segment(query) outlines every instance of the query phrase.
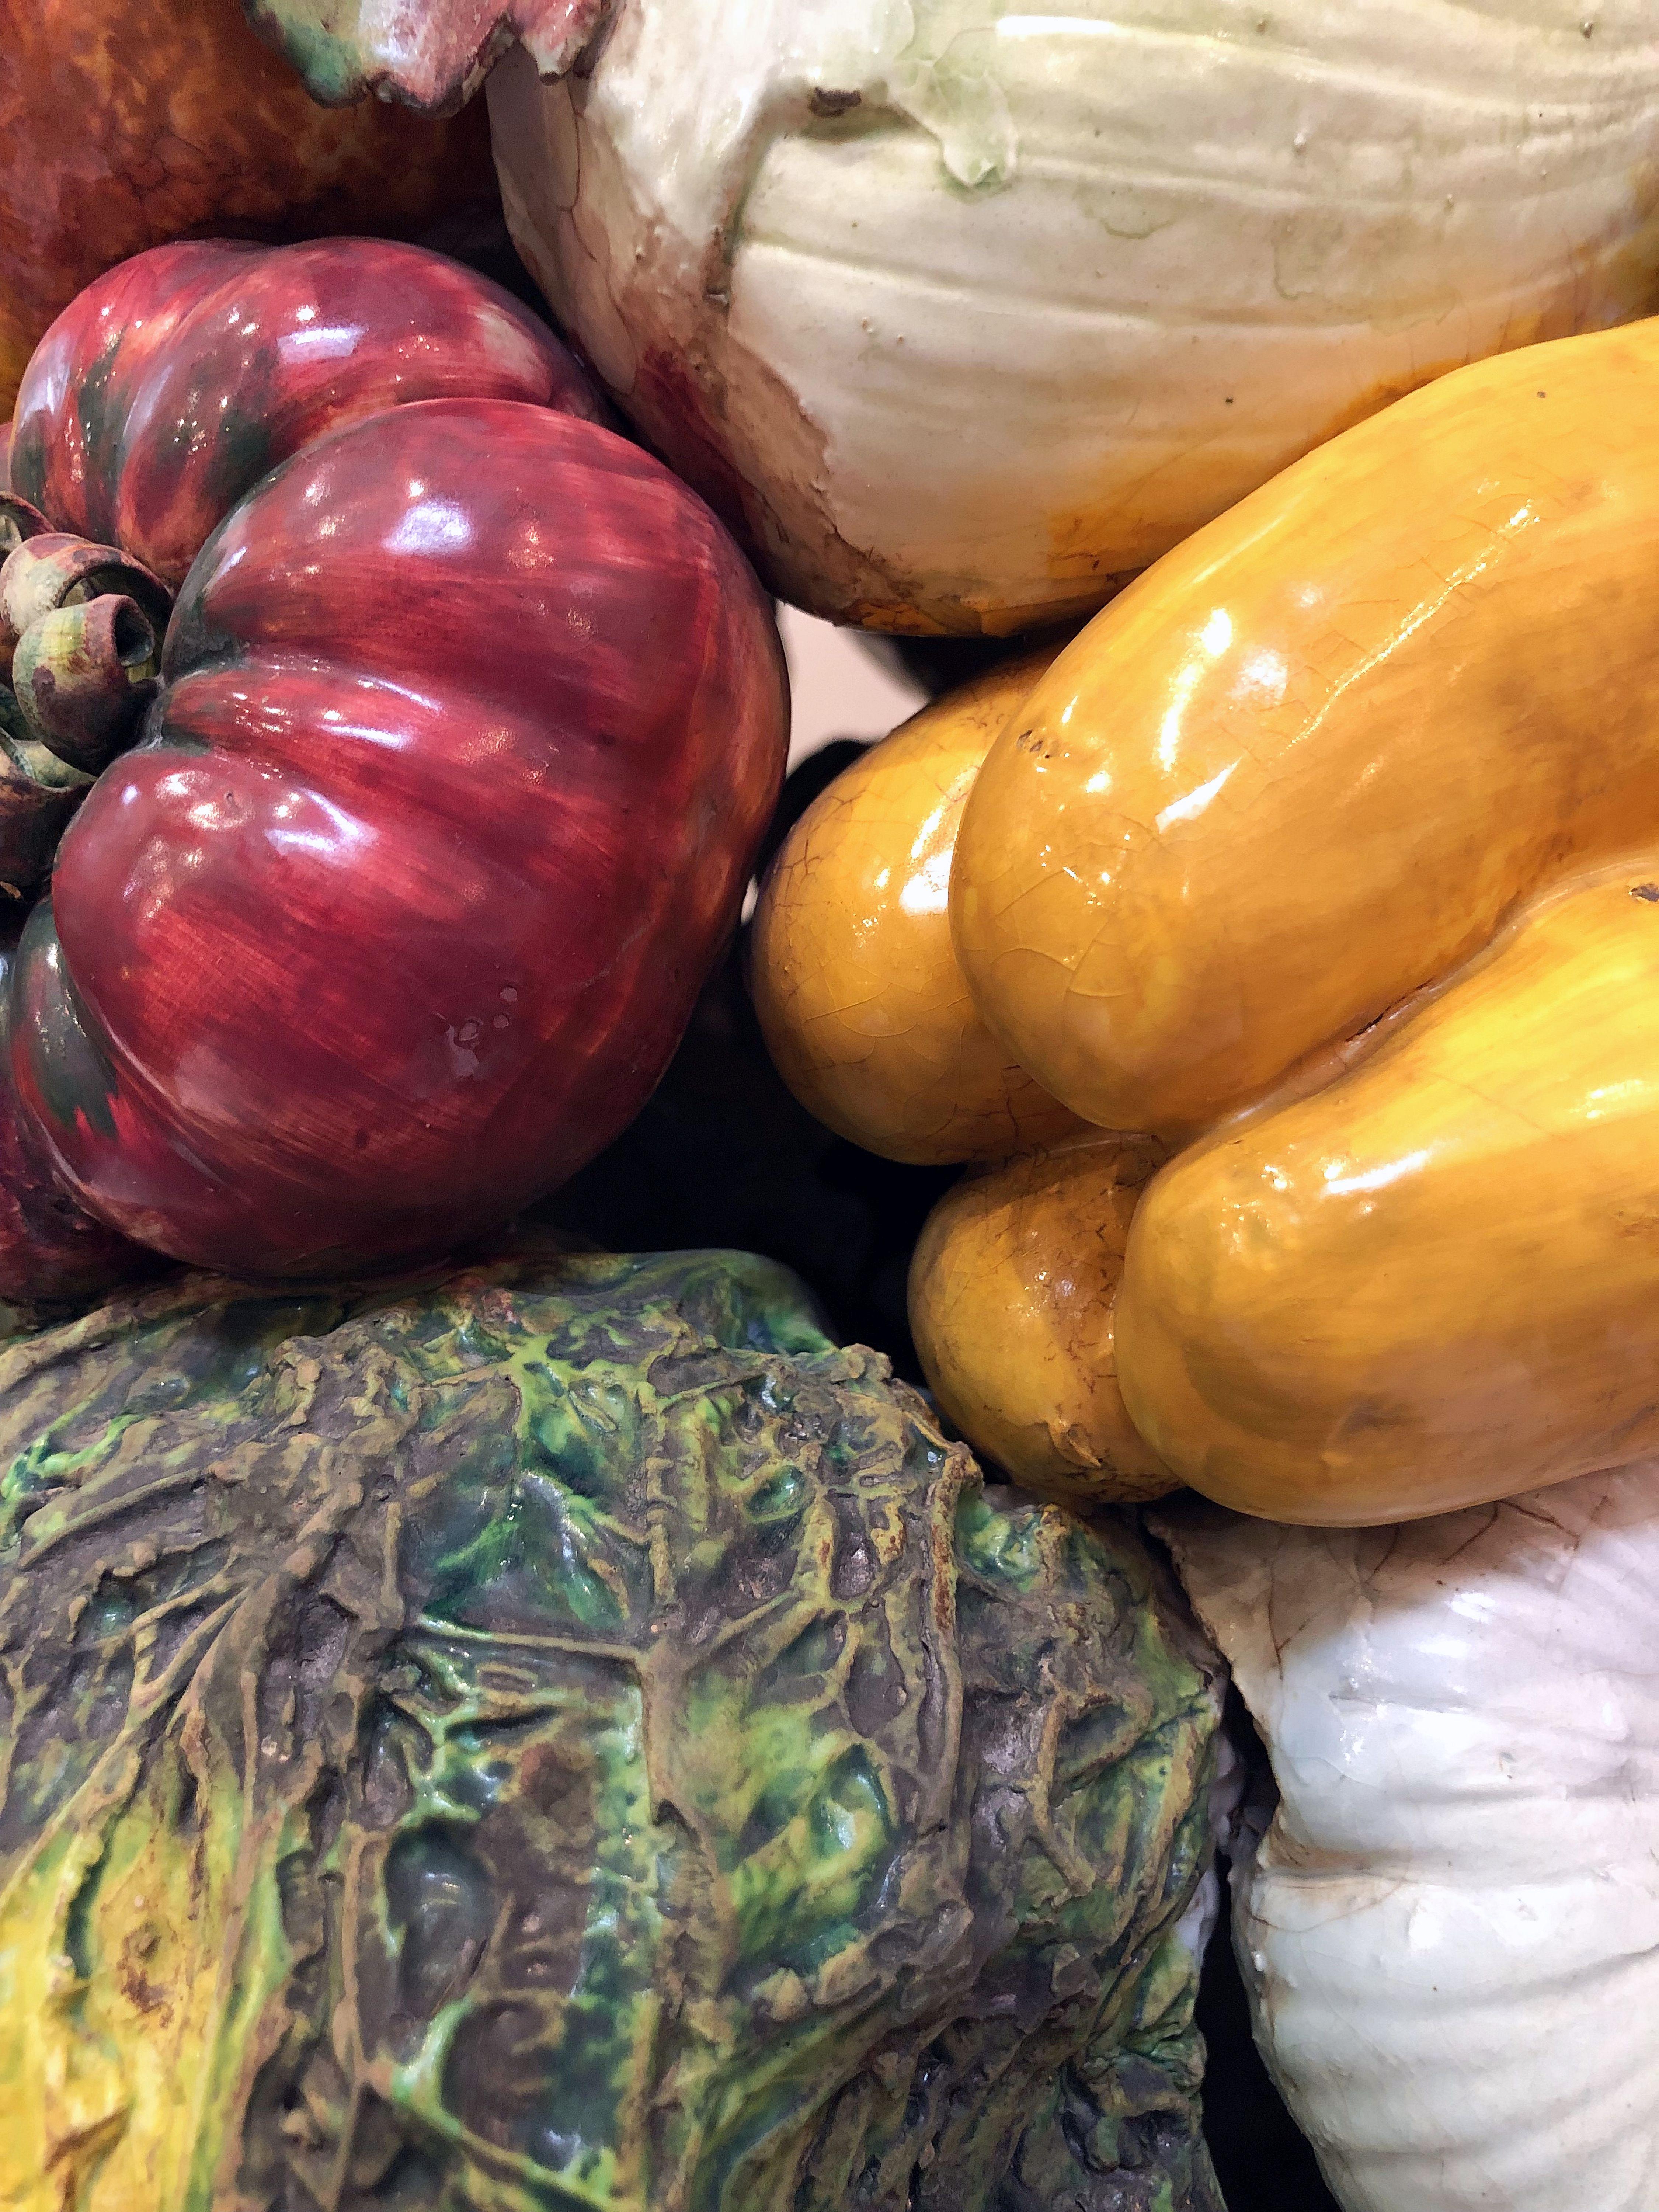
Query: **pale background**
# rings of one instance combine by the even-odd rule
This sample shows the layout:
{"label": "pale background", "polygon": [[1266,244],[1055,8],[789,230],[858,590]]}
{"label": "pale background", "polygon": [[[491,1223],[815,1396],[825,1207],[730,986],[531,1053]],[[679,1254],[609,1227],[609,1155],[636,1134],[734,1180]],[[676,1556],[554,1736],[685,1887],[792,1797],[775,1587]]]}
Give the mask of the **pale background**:
{"label": "pale background", "polygon": [[788,663],[793,698],[789,764],[792,769],[836,737],[870,740],[883,736],[926,702],[923,689],[896,666],[884,665],[879,646],[860,641],[858,633],[839,628],[787,606],[779,610],[780,628]]}

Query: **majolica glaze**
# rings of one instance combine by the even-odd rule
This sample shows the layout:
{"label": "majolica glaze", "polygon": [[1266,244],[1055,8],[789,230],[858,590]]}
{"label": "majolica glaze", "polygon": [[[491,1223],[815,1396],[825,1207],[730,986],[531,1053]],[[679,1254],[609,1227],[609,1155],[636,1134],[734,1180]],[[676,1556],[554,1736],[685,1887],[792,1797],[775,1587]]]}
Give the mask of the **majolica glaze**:
{"label": "majolica glaze", "polygon": [[981,1013],[1036,1076],[1085,1118],[1109,1127],[1186,1136],[1261,1094],[1309,1051],[1353,1034],[1486,944],[1515,902],[1638,840],[1659,822],[1659,755],[1651,740],[1659,638],[1639,613],[1637,580],[1659,555],[1659,449],[1650,427],[1659,380],[1659,319],[1484,363],[1446,379],[1309,457],[1157,565],[1063,653],[994,746],[964,810],[951,885],[952,931]]}
{"label": "majolica glaze", "polygon": [[1234,1944],[1260,2048],[1346,2212],[1640,2212],[1659,2202],[1659,1464],[1649,1459],[1408,1527],[1319,1532],[1279,1529],[1184,1499],[1153,1516],[1269,1750],[1277,1785],[1231,1846]]}
{"label": "majolica glaze", "polygon": [[[769,584],[815,613],[897,632],[1008,635],[1100,607],[1121,583],[1315,446],[1429,379],[1497,350],[1630,319],[1659,306],[1659,45],[1651,0],[1601,0],[1577,13],[1536,0],[621,0],[605,35],[561,82],[509,52],[486,87],[507,223],[527,267],[642,434],[750,537]],[[446,0],[416,0],[397,20],[443,13]]]}
{"label": "majolica glaze", "polygon": [[[172,596],[158,576],[114,547],[43,527],[44,517],[20,499],[0,497],[0,524],[19,540],[0,562],[0,722],[4,722],[3,779],[9,807],[19,782],[43,798],[51,788],[39,775],[47,764],[92,777],[134,739],[141,715],[153,696]],[[51,854],[37,834],[49,818],[36,812],[21,847],[9,822],[0,829],[0,880],[15,896],[32,888],[49,868]]]}
{"label": "majolica glaze", "polygon": [[820,1120],[854,1141],[890,1158],[920,1163],[1005,1158],[1073,1131],[1076,1119],[1039,1088],[980,1019],[951,945],[947,902],[952,853],[963,805],[988,750],[1053,656],[1026,653],[930,705],[838,776],[793,828],[769,871],[756,915],[752,939],[754,998],[769,1049],[792,1089]]}
{"label": "majolica glaze", "polygon": [[122,546],[176,588],[214,526],[266,472],[325,431],[410,400],[459,396],[527,401],[599,419],[602,404],[560,340],[498,287],[443,256],[381,240],[340,239],[272,250],[227,240],[179,242],[135,258],[88,287],[55,322],[33,357],[19,392],[9,460],[12,490],[45,512],[56,528]]}
{"label": "majolica glaze", "polygon": [[1138,1431],[1124,1403],[1117,1374],[1115,1304],[1127,1237],[1140,1194],[1163,1158],[1158,1146],[1090,1132],[1012,1163],[1003,1172],[967,1176],[934,1207],[913,1251],[908,1285],[908,1315],[915,1343],[939,1405],[959,1429],[1028,1487],[1045,1495],[1136,1500],[1162,1495],[1178,1480]]}
{"label": "majolica glaze", "polygon": [[231,514],[197,562],[174,616],[148,740],[102,777],[62,845],[50,900],[32,918],[21,951],[12,1052],[21,1093],[70,1187],[101,1218],[175,1255],[266,1274],[341,1270],[465,1238],[556,1183],[621,1128],[660,1075],[736,907],[781,773],[786,702],[770,611],[720,526],[661,465],[594,424],[518,402],[440,399],[400,407],[331,434],[271,476]]}
{"label": "majolica glaze", "polygon": [[581,371],[554,335],[499,289],[445,257],[386,241],[349,240],[276,251],[234,242],[185,242],[137,257],[88,288],[58,319],[30,364],[0,467],[0,884],[10,897],[31,898],[46,876],[58,836],[93,776],[136,738],[138,719],[150,698],[173,594],[201,544],[229,507],[273,466],[330,428],[410,400],[461,393],[525,400],[596,418],[604,411]]}
{"label": "majolica glaze", "polygon": [[[1006,721],[968,795],[950,866],[952,934],[975,1012],[1017,1064],[1103,1133],[1094,1147],[1006,1169],[951,1200],[919,1248],[911,1291],[917,1340],[944,1402],[1028,1480],[1079,1476],[1115,1495],[1140,1480],[1115,1448],[1127,1420],[1167,1475],[1272,1519],[1365,1523],[1444,1510],[1614,1462],[1659,1444],[1646,1379],[1659,1352],[1659,1048],[1649,1015],[1659,981],[1659,782],[1652,732],[1659,657],[1638,582],[1659,556],[1659,458],[1647,423],[1659,379],[1659,324],[1537,348],[1448,377],[1302,461],[1147,572],[1064,652]],[[854,944],[863,917],[826,882],[795,884],[794,937]],[[880,832],[893,851],[921,835],[921,805]],[[1146,1140],[1175,1156],[1146,1182]]]}
{"label": "majolica glaze", "polygon": [[239,0],[7,0],[0,30],[0,418],[9,413],[19,376],[48,324],[82,288],[122,259],[171,238],[212,233],[270,239],[362,231],[417,237],[438,222],[465,228],[492,211],[496,199],[484,116],[475,112],[431,123],[374,100],[325,108],[310,98],[288,66],[250,31]]}
{"label": "majolica glaze", "polygon": [[1179,1157],[1146,1192],[1131,1231],[1116,1313],[1116,1359],[1126,1404],[1142,1433],[1170,1468],[1223,1502],[1274,1518],[1364,1523],[1504,1497],[1517,1480],[1548,1482],[1659,1450],[1652,1378],[1659,1357],[1659,847],[1636,861],[1523,915],[1493,951],[1331,1086],[1249,1117]]}
{"label": "majolica glaze", "polygon": [[[0,1048],[0,1323],[47,1318],[118,1285],[156,1273],[162,1264],[157,1256],[92,1218],[69,1196],[31,1120],[21,1111],[10,1076],[8,1052]],[[20,919],[0,918],[0,1047],[9,1031],[10,987]]]}
{"label": "majolica glaze", "polygon": [[775,1265],[735,1252],[574,1257],[543,1248],[425,1283],[258,1298],[242,1285],[186,1278],[0,1354],[0,2200],[13,2212],[155,2212],[159,2206],[423,2212],[1220,2212],[1199,2124],[1195,1991],[1222,1671],[1133,1529],[1083,1522],[985,1482],[876,1353],[830,1343],[802,1287]]}
{"label": "majolica glaze", "polygon": [[542,74],[555,75],[571,66],[611,15],[613,0],[418,0],[391,11],[377,0],[242,0],[251,22],[301,72],[318,99],[331,104],[361,100],[371,89],[427,112],[447,111],[471,93],[498,55],[514,40],[522,40]]}

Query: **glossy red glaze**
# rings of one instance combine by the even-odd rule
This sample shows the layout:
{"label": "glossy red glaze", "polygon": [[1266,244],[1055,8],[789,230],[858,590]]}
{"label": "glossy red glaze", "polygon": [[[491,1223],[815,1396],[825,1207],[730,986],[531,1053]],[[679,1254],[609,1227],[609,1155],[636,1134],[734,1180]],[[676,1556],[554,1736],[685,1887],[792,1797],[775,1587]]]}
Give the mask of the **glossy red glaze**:
{"label": "glossy red glaze", "polygon": [[30,361],[18,396],[9,460],[13,489],[43,510],[57,528],[122,546],[177,587],[212,528],[270,470],[328,431],[402,403],[454,395],[535,402],[598,421],[604,404],[558,338],[496,285],[445,256],[383,240],[336,239],[275,248],[226,240],[157,246],[120,264],[83,290],[52,325]]}
{"label": "glossy red glaze", "polygon": [[[157,1271],[162,1264],[155,1253],[132,1243],[90,1216],[66,1194],[54,1172],[29,1117],[21,1112],[10,1079],[9,1057],[0,1050],[0,1300],[14,1307],[47,1309],[82,1300]],[[0,1040],[5,1036],[5,1013],[18,925],[9,917],[0,920]]]}
{"label": "glossy red glaze", "polygon": [[542,408],[487,401],[435,401],[400,408],[328,436],[263,483],[206,546],[173,616],[151,738],[104,773],[62,844],[52,896],[26,932],[14,1006],[13,1059],[19,1091],[69,1185],[106,1221],[176,1256],[246,1273],[313,1274],[364,1268],[464,1242],[556,1184],[620,1131],[659,1079],[729,928],[781,779],[788,710],[770,605],[720,523],[665,468],[606,429]]}

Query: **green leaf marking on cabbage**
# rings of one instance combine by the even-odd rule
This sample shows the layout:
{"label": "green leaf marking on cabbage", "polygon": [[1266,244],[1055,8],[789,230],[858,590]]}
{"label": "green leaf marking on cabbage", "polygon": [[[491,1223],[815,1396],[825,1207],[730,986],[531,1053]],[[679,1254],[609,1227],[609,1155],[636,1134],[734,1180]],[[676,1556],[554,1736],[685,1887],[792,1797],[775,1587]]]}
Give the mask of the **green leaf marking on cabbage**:
{"label": "green leaf marking on cabbage", "polygon": [[204,1277],[125,1297],[0,1353],[0,2202],[20,2211],[443,2207],[446,2212],[1219,2212],[1197,2126],[1193,1957],[1176,1928],[1203,1867],[1219,1669],[1135,1536],[991,1489],[875,1353],[832,1345],[792,1276],[742,1255],[574,1255],[543,1242],[446,1279],[269,1300]]}

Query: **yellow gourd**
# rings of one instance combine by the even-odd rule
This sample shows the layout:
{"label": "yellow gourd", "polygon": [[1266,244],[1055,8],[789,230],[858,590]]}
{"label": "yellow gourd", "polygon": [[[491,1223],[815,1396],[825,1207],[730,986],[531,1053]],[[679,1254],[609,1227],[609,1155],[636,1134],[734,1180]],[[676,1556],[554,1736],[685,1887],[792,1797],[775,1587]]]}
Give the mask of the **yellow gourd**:
{"label": "yellow gourd", "polygon": [[963,804],[992,741],[1053,657],[1037,653],[1004,664],[924,709],[841,775],[794,825],[769,871],[755,916],[751,952],[755,1002],[769,1047],[787,1082],[814,1114],[836,1133],[889,1158],[926,1164],[1005,1158],[1056,1139],[1079,1125],[1007,1055],[978,1018],[951,945],[947,908],[952,851]]}
{"label": "yellow gourd", "polygon": [[[1659,322],[1538,347],[1447,376],[1301,461],[1147,571],[1036,680],[974,779],[950,861],[951,935],[975,1013],[1015,1066],[1097,1130],[958,1188],[928,1224],[912,1272],[912,1322],[930,1380],[969,1437],[1027,1481],[1123,1498],[1176,1477],[1241,1510],[1289,1521],[1367,1523],[1443,1511],[1659,1449],[1659,681],[1650,586],[1659,560]],[[854,925],[847,907],[817,918],[826,945]],[[916,814],[883,830],[899,849]]]}
{"label": "yellow gourd", "polygon": [[1438,1512],[1659,1452],[1659,849],[1606,880],[1577,887],[1519,921],[1499,945],[1330,1087],[1224,1128],[1176,1159],[1149,1188],[1130,1232],[1115,1319],[1116,1366],[1125,1401],[1142,1435],[1184,1480],[1238,1510],[1279,1520],[1364,1524]]}
{"label": "yellow gourd", "polygon": [[1352,1032],[1478,950],[1516,901],[1572,866],[1626,845],[1633,821],[1659,827],[1659,635],[1650,586],[1659,571],[1659,319],[1509,355],[1445,377],[1316,450],[1154,565],[1063,652],[989,754],[963,814],[951,883],[955,940],[980,1013],[1023,1066],[1084,1118],[1110,1127],[1186,1136],[1261,1093],[1310,1048]]}
{"label": "yellow gourd", "polygon": [[1130,1224],[1141,1188],[1158,1162],[1157,1151],[1094,1133],[1051,1153],[1028,1156],[992,1173],[965,1176],[933,1212],[915,1250],[909,1278],[909,1318],[919,1355],[941,1408],[978,1449],[1033,1489],[1058,1497],[1146,1498],[1164,1495],[1179,1481],[1147,1446],[1130,1420],[1119,1387],[1114,1343],[1115,1305]]}

